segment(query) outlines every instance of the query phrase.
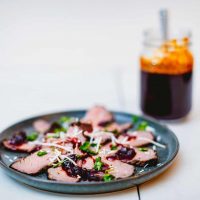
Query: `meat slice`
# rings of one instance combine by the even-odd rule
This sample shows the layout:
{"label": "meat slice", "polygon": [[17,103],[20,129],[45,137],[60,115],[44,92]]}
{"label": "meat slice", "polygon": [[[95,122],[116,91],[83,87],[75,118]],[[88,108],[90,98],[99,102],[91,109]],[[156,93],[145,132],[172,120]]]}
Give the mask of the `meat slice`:
{"label": "meat slice", "polygon": [[135,156],[135,157],[129,162],[138,166],[143,166],[147,164],[151,165],[155,165],[157,163],[158,159],[156,152],[153,149],[149,148],[145,148],[145,150],[141,148],[141,151],[140,148],[135,148],[136,155]]}
{"label": "meat slice", "polygon": [[125,132],[132,127],[132,123],[129,123],[119,124],[115,122],[112,123],[107,126],[106,125],[106,129],[105,127],[106,131],[112,132],[123,133]]}
{"label": "meat slice", "polygon": [[45,120],[41,119],[37,120],[33,122],[33,126],[36,131],[40,133],[44,133],[48,131],[50,128],[51,124]]}
{"label": "meat slice", "polygon": [[82,161],[82,168],[85,168],[89,170],[94,168],[94,160],[90,157],[86,158],[86,159]]}
{"label": "meat slice", "polygon": [[37,146],[34,144],[32,144],[27,141],[27,137],[25,132],[23,131],[17,131],[19,132],[15,132],[9,139],[5,140],[2,142],[5,148],[6,148],[13,151],[24,152],[29,152],[27,153],[31,152],[36,149]]}
{"label": "meat slice", "polygon": [[81,155],[85,155],[85,153],[80,150],[78,145],[76,145],[76,147],[74,149],[74,154],[81,156]]}
{"label": "meat slice", "polygon": [[80,178],[78,177],[71,177],[61,168],[63,167],[59,167],[55,168],[49,168],[47,172],[48,172],[48,177],[49,179],[59,181],[73,183],[78,182]]}
{"label": "meat slice", "polygon": [[112,143],[110,142],[106,144],[102,146],[101,145],[100,152],[100,153],[103,152],[107,152],[111,151],[111,149]]}
{"label": "meat slice", "polygon": [[21,158],[16,161],[13,163],[12,163],[10,167],[14,169],[23,173],[30,174],[35,174],[39,173],[42,169],[46,168],[51,162],[50,161],[51,158],[55,156],[54,152],[50,149],[49,148],[47,149],[42,149],[42,150],[47,152],[47,154],[42,156],[39,156],[37,155],[38,151],[32,154],[27,156],[28,157]]}
{"label": "meat slice", "polygon": [[83,136],[83,131],[81,129],[80,130],[78,126],[73,126],[69,127],[69,128],[66,135],[68,138],[77,138],[78,141],[76,142],[80,142],[82,145],[86,140],[86,139],[84,135]]}
{"label": "meat slice", "polygon": [[127,137],[127,141],[123,144],[126,146],[128,146],[137,147],[144,146],[150,143],[151,140],[154,140],[154,137],[152,133],[148,131],[136,131],[132,132],[129,132],[125,135],[120,135],[118,139],[119,142],[122,141]]}
{"label": "meat slice", "polygon": [[9,140],[7,140],[3,141],[3,143],[4,147],[10,150],[14,151],[23,152],[27,152],[29,153],[33,151],[37,148],[37,145],[29,143],[24,143],[20,145],[15,145],[11,144]]}
{"label": "meat slice", "polygon": [[84,122],[91,123],[92,123],[93,127],[96,127],[106,125],[108,123],[113,121],[113,117],[112,113],[111,113],[102,106],[95,106],[91,108],[86,114],[82,121]]}
{"label": "meat slice", "polygon": [[116,178],[125,178],[130,176],[134,174],[134,166],[120,161],[121,160],[116,160],[110,161],[105,158],[104,157],[102,161],[107,164],[111,167],[111,170],[109,170],[109,174],[113,175]]}
{"label": "meat slice", "polygon": [[92,134],[92,135],[89,133],[85,132],[84,135],[90,137],[91,138],[92,136],[93,140],[101,140],[100,143],[101,144],[102,144],[112,139],[113,134],[110,132],[99,131]]}
{"label": "meat slice", "polygon": [[75,122],[71,123],[71,126],[74,126],[79,128],[79,129],[83,131],[92,132],[93,130],[93,128],[91,124],[90,123],[86,123],[79,121],[77,122]]}
{"label": "meat slice", "polygon": [[119,160],[125,163],[135,164],[135,165],[139,166],[143,166],[147,164],[152,165],[156,164],[158,159],[157,156],[156,152],[153,149],[149,148],[132,148],[121,146],[123,147],[118,147],[118,150],[114,151],[111,151],[111,153],[106,155],[106,159],[110,161],[115,160]]}

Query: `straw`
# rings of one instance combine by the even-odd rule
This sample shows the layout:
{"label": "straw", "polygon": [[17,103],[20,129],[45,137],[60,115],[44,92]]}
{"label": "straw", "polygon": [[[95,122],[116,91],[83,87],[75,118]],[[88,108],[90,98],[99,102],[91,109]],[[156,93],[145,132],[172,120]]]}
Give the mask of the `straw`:
{"label": "straw", "polygon": [[162,9],[162,11],[161,9],[159,13],[160,23],[161,32],[162,40],[166,41],[166,39],[167,41],[169,37],[168,33],[169,35],[168,30],[169,32],[168,27],[168,10],[166,9]]}

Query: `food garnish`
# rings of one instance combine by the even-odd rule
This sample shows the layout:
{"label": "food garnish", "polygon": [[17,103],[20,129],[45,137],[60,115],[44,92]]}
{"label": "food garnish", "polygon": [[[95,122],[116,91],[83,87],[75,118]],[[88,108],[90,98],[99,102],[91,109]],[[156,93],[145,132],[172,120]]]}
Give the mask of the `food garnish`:
{"label": "food garnish", "polygon": [[37,139],[38,135],[38,133],[36,132],[32,132],[32,133],[26,136],[26,139],[29,141],[35,141]]}
{"label": "food garnish", "polygon": [[103,163],[101,161],[101,157],[97,157],[94,164],[94,169],[98,171],[100,171],[102,168],[103,167]]}
{"label": "food garnish", "polygon": [[42,156],[46,155],[47,153],[47,152],[43,150],[39,150],[41,151],[38,151],[37,155],[41,157]]}
{"label": "food garnish", "polygon": [[109,182],[113,180],[114,178],[114,176],[110,174],[105,174],[103,177],[104,182]]}
{"label": "food garnish", "polygon": [[[43,123],[38,123],[33,132],[29,133],[22,131],[15,133],[11,138],[4,141],[3,144],[6,148],[16,151],[20,150],[29,153],[29,155],[16,161],[11,164],[11,168],[19,171],[23,173],[34,175],[43,170],[47,170],[48,178],[59,181],[65,179],[66,183],[73,179],[74,182],[87,181],[101,181],[108,182],[114,180],[131,176],[135,173],[135,166],[143,166],[147,167],[157,163],[158,159],[155,146],[166,148],[166,146],[155,140],[156,131],[145,121],[140,121],[136,115],[132,117],[132,124],[129,122],[123,124],[115,121],[113,114],[100,106],[96,106],[89,110],[83,118],[78,119],[70,116],[63,116],[51,123],[43,120]],[[48,131],[40,131],[45,130],[44,124],[48,129]],[[115,131],[117,129],[117,135]]]}

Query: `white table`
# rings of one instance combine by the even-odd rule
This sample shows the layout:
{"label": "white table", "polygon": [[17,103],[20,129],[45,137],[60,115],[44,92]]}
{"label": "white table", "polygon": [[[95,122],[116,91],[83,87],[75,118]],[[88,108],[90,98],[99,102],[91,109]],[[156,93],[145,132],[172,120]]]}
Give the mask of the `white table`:
{"label": "white table", "polygon": [[[96,103],[105,105],[111,109],[126,111],[130,112],[139,113],[138,100],[138,86],[137,71],[132,69],[96,70],[49,70],[47,73],[46,70],[34,68],[30,71],[25,69],[20,71],[15,71],[11,72],[5,70],[1,72],[0,77],[1,105],[0,103],[1,127],[2,129],[16,121],[35,115],[47,112],[71,109],[88,108]],[[200,136],[198,132],[200,113],[199,111],[200,105],[198,101],[199,95],[197,91],[199,87],[195,87],[195,98],[193,110],[186,120],[182,122],[168,124],[175,132],[180,140],[181,148],[177,159],[169,170],[161,175],[157,178],[139,187],[142,200],[149,199],[175,199],[178,197],[185,200],[190,198],[196,199],[199,193],[198,187],[200,176],[198,172],[200,168],[200,164],[198,156],[198,149]],[[62,195],[41,191],[21,184],[10,178],[0,168],[0,193],[6,198],[25,199],[55,199],[60,198],[85,199],[83,198],[93,199],[94,195],[90,196]],[[136,188],[110,194],[95,195],[95,199],[101,199],[105,198],[112,199],[139,199]]]}

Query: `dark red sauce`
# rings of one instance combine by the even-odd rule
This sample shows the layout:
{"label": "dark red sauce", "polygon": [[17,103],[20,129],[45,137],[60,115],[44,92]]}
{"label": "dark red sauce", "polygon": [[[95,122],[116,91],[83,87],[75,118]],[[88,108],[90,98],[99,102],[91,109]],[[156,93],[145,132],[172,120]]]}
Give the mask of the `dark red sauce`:
{"label": "dark red sauce", "polygon": [[174,75],[166,74],[152,73],[141,70],[141,106],[142,110],[145,114],[150,115],[156,118],[163,119],[173,119],[180,118],[186,115],[190,111],[192,102],[191,94],[192,92],[192,71],[186,73],[180,74],[172,74]]}
{"label": "dark red sauce", "polygon": [[79,138],[74,137],[72,138],[68,138],[67,141],[72,143],[74,149],[77,145],[80,146],[81,144],[81,142],[77,139]]}
{"label": "dark red sauce", "polygon": [[135,150],[133,148],[123,147],[119,150],[113,155],[107,157],[108,160],[117,160],[115,159],[122,160],[129,160],[133,159],[136,154]]}
{"label": "dark red sauce", "polygon": [[23,131],[21,131],[16,133],[10,138],[9,143],[12,145],[21,145],[26,142],[26,133]]}
{"label": "dark red sauce", "polygon": [[[74,177],[80,176],[82,181],[101,181],[103,177],[104,173],[101,171],[97,171],[93,169],[91,170],[85,169],[87,168],[82,168],[78,166],[76,166],[71,162],[69,160],[65,160],[62,165],[63,170],[69,175],[69,176]],[[72,160],[76,162],[78,160],[76,155],[74,154],[69,156]]]}

